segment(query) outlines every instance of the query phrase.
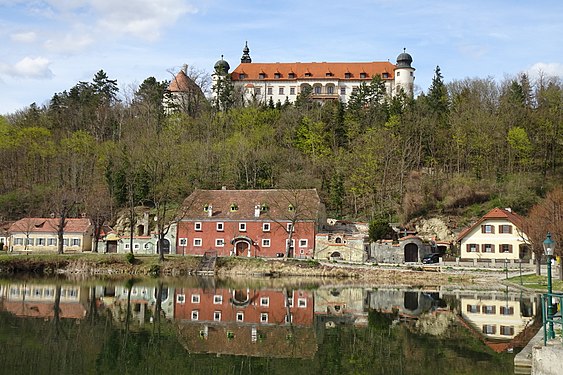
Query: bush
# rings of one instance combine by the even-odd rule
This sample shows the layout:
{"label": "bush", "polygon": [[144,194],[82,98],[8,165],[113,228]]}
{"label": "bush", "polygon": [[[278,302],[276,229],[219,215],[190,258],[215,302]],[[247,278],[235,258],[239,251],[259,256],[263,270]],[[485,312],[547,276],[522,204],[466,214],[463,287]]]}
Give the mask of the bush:
{"label": "bush", "polygon": [[125,256],[127,262],[132,265],[135,264],[136,259],[133,253],[127,253]]}

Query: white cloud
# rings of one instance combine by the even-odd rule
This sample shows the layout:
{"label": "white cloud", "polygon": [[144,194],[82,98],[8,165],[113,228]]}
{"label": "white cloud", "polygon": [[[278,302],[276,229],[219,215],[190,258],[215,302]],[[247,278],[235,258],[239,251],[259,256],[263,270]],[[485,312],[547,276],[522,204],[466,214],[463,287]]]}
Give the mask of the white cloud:
{"label": "white cloud", "polygon": [[15,33],[10,36],[12,41],[20,43],[31,43],[37,40],[37,35],[35,32],[31,31],[27,32]]}
{"label": "white cloud", "polygon": [[53,74],[49,67],[50,63],[48,59],[41,57],[33,58],[29,57],[25,57],[13,65],[5,64],[0,64],[0,72],[13,77],[42,79],[51,78]]}
{"label": "white cloud", "polygon": [[547,63],[539,62],[532,65],[528,70],[530,76],[537,77],[540,75],[558,77],[563,77],[563,63]]}
{"label": "white cloud", "polygon": [[80,33],[74,34],[68,34],[60,37],[56,36],[52,38],[45,41],[44,46],[48,51],[62,53],[71,53],[81,51],[85,49],[94,43],[94,39],[90,36],[86,34]]}

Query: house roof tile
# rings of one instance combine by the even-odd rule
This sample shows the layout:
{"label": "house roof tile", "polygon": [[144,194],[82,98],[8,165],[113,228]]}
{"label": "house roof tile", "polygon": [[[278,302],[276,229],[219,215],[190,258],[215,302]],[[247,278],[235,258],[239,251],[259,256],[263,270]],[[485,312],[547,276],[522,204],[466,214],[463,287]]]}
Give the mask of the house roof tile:
{"label": "house roof tile", "polygon": [[494,219],[503,219],[508,221],[515,225],[517,228],[522,229],[523,223],[523,218],[519,215],[509,209],[502,209],[497,207],[491,210],[486,214],[480,218],[477,222],[465,229],[458,235],[457,240],[459,242],[471,232],[474,228],[478,227],[482,223],[487,220]]}
{"label": "house roof tile", "polygon": [[[58,218],[24,218],[17,221],[12,224],[9,231],[12,233],[18,232],[31,233],[50,233],[55,232],[60,219]],[[85,233],[90,229],[91,225],[90,220],[86,218],[66,218],[65,232],[70,233]]]}

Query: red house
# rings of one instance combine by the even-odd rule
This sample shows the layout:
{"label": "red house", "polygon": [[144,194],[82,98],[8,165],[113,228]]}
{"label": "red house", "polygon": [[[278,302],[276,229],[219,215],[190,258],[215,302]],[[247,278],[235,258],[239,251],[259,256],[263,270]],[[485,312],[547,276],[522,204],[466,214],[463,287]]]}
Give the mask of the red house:
{"label": "red house", "polygon": [[203,255],[206,251],[216,251],[218,256],[273,257],[290,257],[313,258],[315,243],[315,234],[325,214],[316,189],[281,190],[277,189],[267,190],[195,190],[184,202],[184,214],[177,227],[177,254]]}

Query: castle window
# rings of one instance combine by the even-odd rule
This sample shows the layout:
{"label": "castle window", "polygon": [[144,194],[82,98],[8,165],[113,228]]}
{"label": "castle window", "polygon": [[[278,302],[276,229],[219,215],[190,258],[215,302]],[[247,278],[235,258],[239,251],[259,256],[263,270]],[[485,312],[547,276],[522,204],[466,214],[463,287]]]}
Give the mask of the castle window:
{"label": "castle window", "polygon": [[400,71],[397,71],[396,74],[397,77],[400,76]]}
{"label": "castle window", "polygon": [[245,79],[246,77],[246,75],[244,73],[240,73],[239,75],[239,79]]}
{"label": "castle window", "polygon": [[272,87],[268,87],[267,90],[267,94],[269,95],[273,95],[273,89]]}
{"label": "castle window", "polygon": [[340,94],[342,95],[346,95],[346,89],[345,87],[341,87],[340,90]]}
{"label": "castle window", "polygon": [[281,73],[277,72],[274,74],[274,78],[276,79],[280,79],[281,77]]}
{"label": "castle window", "polygon": [[259,73],[259,79],[265,79],[266,75],[265,73]]}
{"label": "castle window", "polygon": [[333,75],[333,73],[329,72],[327,72],[325,76],[328,77],[332,77]]}
{"label": "castle window", "polygon": [[384,78],[388,78],[389,76],[390,75],[386,72],[384,72],[382,76]]}
{"label": "castle window", "polygon": [[345,75],[345,77],[346,79],[350,79],[352,75],[351,74],[350,72],[346,72]]}
{"label": "castle window", "polygon": [[290,87],[290,95],[295,95],[295,87]]}
{"label": "castle window", "polygon": [[283,95],[284,93],[284,87],[279,87],[279,95]]}
{"label": "castle window", "polygon": [[305,75],[305,77],[312,77],[312,74],[310,72],[306,72]]}
{"label": "castle window", "polygon": [[297,76],[295,74],[294,72],[290,72],[288,75],[288,78],[293,79]]}
{"label": "castle window", "polygon": [[363,73],[360,73],[360,78],[367,78],[367,74],[365,72],[361,72]]}
{"label": "castle window", "polygon": [[261,95],[261,89],[260,87],[256,87],[255,90],[255,94],[257,95]]}
{"label": "castle window", "polygon": [[333,94],[334,92],[334,87],[332,86],[327,86],[327,94]]}

